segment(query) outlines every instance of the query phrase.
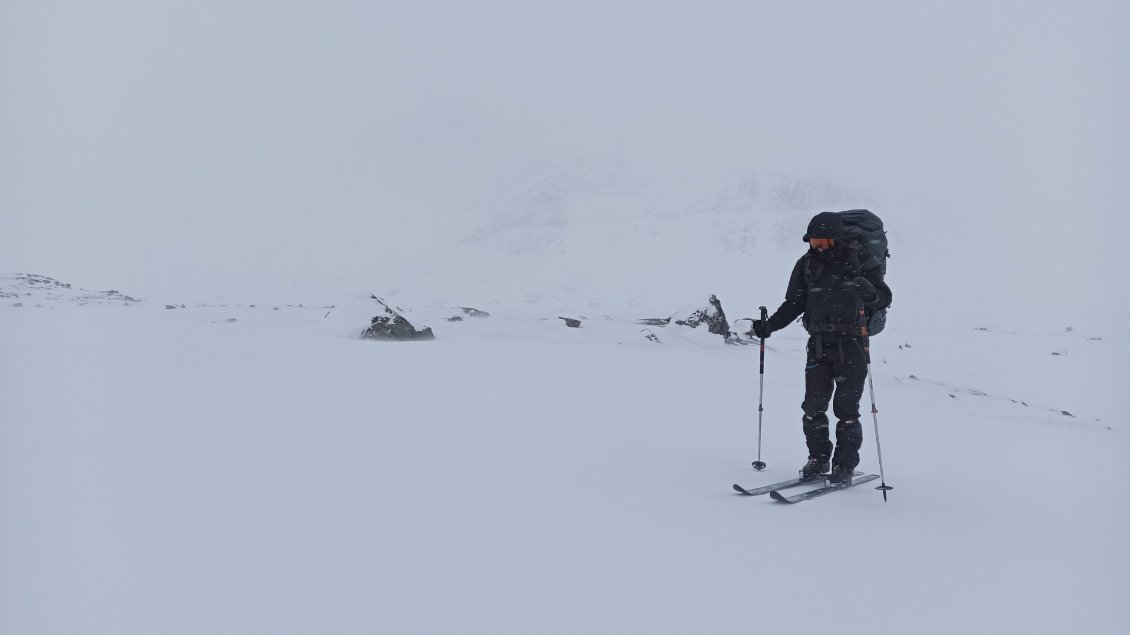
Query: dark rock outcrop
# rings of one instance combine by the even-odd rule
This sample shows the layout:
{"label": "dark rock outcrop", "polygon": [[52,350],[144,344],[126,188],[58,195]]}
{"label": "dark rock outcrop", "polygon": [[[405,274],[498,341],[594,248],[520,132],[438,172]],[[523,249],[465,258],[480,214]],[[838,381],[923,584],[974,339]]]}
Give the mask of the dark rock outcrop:
{"label": "dark rock outcrop", "polygon": [[730,337],[731,333],[727,319],[719,301],[713,293],[708,299],[710,307],[697,310],[684,320],[676,320],[675,324],[696,328],[702,324],[706,324],[710,333],[721,335],[725,338]]}
{"label": "dark rock outcrop", "polygon": [[372,318],[370,326],[361,333],[361,339],[405,341],[420,340],[435,340],[435,335],[429,327],[419,329],[408,321],[402,314],[402,310],[393,308],[373,294],[371,298],[380,305],[383,311]]}
{"label": "dark rock outcrop", "polygon": [[688,318],[680,320],[675,320],[675,324],[695,328],[704,323],[710,333],[722,336],[725,342],[731,344],[743,345],[752,343],[752,340],[743,339],[739,334],[732,331],[729,323],[720,302],[716,296],[712,294],[708,299],[709,306],[692,312]]}

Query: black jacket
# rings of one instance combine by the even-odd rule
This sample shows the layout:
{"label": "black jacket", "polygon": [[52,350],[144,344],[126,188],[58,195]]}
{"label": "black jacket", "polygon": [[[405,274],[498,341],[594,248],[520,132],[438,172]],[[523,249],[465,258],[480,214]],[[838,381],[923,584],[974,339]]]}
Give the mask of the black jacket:
{"label": "black jacket", "polygon": [[[859,311],[878,311],[889,306],[892,299],[891,290],[884,281],[881,265],[871,252],[855,242],[845,243],[841,242],[826,253],[811,249],[797,261],[790,278],[785,300],[767,322],[771,331],[780,330],[802,315],[805,328],[812,335],[821,334],[826,341],[849,339],[863,336]],[[863,276],[874,288],[876,293],[864,298],[854,280]]]}

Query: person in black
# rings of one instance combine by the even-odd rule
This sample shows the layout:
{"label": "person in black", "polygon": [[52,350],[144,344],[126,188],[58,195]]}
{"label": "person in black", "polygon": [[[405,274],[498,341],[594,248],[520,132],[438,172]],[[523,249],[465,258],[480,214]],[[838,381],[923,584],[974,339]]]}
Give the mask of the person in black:
{"label": "person in black", "polygon": [[[829,482],[850,483],[853,472],[858,463],[863,437],[859,408],[867,373],[868,351],[867,314],[890,306],[892,294],[884,279],[880,263],[868,249],[857,242],[843,240],[844,230],[840,215],[824,211],[812,219],[803,240],[809,244],[809,250],[797,261],[790,278],[785,300],[768,320],[755,320],[752,332],[763,339],[800,317],[810,336],[807,344],[806,389],[803,404],[803,428],[810,458],[800,471],[803,478],[814,478],[831,470]],[[829,439],[829,419],[826,413],[830,401],[837,420],[835,447]]]}

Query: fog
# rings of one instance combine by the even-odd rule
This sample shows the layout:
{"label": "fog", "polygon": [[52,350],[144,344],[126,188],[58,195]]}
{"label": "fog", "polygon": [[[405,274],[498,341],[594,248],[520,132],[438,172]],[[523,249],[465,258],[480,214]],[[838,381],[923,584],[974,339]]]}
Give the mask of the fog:
{"label": "fog", "polygon": [[898,228],[900,214],[918,216],[913,226],[949,228],[939,241],[972,241],[947,250],[1035,291],[1046,281],[1059,299],[1084,300],[1095,295],[1125,311],[1127,294],[1088,287],[1094,268],[1125,267],[1126,259],[1111,238],[1130,233],[1130,122],[1130,6],[1123,2],[700,2],[273,2],[242,0],[179,2],[4,1],[0,15],[0,270],[45,273],[99,287],[225,271],[365,270],[409,255],[437,257],[489,226],[482,203],[526,173],[580,166],[592,172],[632,170],[661,197],[665,173],[685,180],[767,170],[826,179],[875,194],[888,225]]}
{"label": "fog", "polygon": [[[633,632],[796,632],[797,618],[844,633],[1125,632],[1128,496],[1116,487],[1128,443],[1123,395],[1130,344],[1125,237],[1130,229],[1130,1],[912,1],[266,0],[0,0],[0,510],[0,634],[74,633]],[[890,232],[892,304],[885,332],[871,340],[863,469],[895,487],[888,502],[867,485],[786,511],[763,499],[736,501],[730,483],[759,486],[792,477],[806,455],[800,420],[808,337],[796,324],[756,346],[726,346],[717,334],[678,325],[716,293],[736,333],[764,306],[779,307],[810,215],[858,206],[878,211]],[[358,342],[377,309],[372,292],[436,335],[433,343]],[[831,562],[851,576],[852,593],[796,593]],[[638,320],[672,316],[666,328]]]}

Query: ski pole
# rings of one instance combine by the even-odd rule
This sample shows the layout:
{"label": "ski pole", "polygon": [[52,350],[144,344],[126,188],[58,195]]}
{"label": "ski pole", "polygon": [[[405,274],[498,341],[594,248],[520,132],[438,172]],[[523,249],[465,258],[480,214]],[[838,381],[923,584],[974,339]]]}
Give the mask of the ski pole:
{"label": "ski pole", "polygon": [[875,440],[880,472],[881,485],[876,487],[876,489],[882,491],[884,500],[887,503],[887,492],[894,488],[887,485],[885,481],[877,417],[877,410],[875,399],[869,352],[869,342],[864,347],[865,358],[867,363],[867,369],[868,381],[871,399],[871,411],[873,418]]}
{"label": "ski pole", "polygon": [[[759,399],[758,418],[758,449],[757,460],[752,464],[755,469],[760,471],[766,467],[766,463],[761,460],[762,428],[763,399],[764,385],[766,338],[762,337],[760,341]],[[768,317],[766,306],[759,307],[761,319],[763,324],[767,321]]]}

